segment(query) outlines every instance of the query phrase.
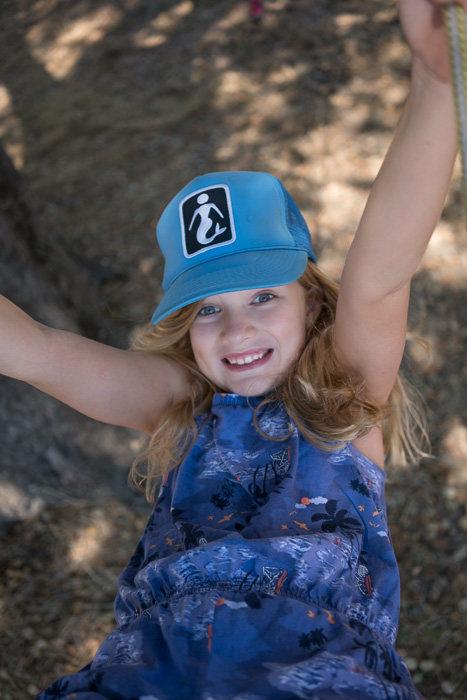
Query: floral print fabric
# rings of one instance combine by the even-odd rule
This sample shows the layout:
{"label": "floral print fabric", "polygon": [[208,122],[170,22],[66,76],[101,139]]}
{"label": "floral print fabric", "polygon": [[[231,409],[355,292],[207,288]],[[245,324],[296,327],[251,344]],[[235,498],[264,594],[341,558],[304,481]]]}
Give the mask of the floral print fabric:
{"label": "floral print fabric", "polygon": [[252,418],[258,400],[231,395],[215,395],[211,414],[200,419],[198,441],[182,464],[167,475],[145,531],[127,567],[121,575],[115,609],[118,627],[103,643],[92,662],[81,671],[54,683],[37,700],[54,698],[132,700],[269,700],[353,698],[408,700],[419,698],[405,665],[394,649],[399,613],[399,576],[387,524],[384,500],[384,473],[349,444],[336,451],[321,451],[305,441],[280,407],[259,412],[257,431]]}

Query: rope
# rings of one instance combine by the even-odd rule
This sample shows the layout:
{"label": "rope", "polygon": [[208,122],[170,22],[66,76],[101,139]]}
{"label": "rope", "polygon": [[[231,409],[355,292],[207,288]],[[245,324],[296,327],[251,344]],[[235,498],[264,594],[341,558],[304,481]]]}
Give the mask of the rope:
{"label": "rope", "polygon": [[465,223],[467,228],[467,14],[461,6],[451,2],[444,9],[444,20],[449,44],[453,87],[456,106],[458,138],[460,147],[462,170],[462,192]]}

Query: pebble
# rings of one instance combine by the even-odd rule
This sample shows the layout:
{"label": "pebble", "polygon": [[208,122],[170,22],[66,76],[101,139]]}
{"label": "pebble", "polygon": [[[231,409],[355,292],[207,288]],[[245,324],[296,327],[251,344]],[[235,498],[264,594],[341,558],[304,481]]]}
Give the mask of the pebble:
{"label": "pebble", "polygon": [[405,662],[408,668],[411,672],[415,671],[418,667],[418,662],[417,658],[409,657],[405,659]]}
{"label": "pebble", "polygon": [[449,681],[443,681],[441,684],[441,688],[443,692],[447,695],[452,695],[454,694],[456,690],[456,686],[452,683]]}
{"label": "pebble", "polygon": [[436,662],[430,659],[425,659],[420,662],[420,668],[422,671],[427,673],[433,671],[436,667]]}

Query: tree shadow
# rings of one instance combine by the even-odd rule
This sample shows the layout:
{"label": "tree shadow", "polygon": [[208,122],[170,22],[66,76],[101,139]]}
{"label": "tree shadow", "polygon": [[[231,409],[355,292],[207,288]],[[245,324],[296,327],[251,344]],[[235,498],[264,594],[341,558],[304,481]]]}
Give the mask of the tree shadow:
{"label": "tree shadow", "polygon": [[[443,688],[461,689],[461,676],[465,655],[466,628],[462,605],[466,592],[465,565],[467,558],[466,538],[467,520],[467,407],[466,385],[467,325],[467,283],[458,258],[447,259],[436,269],[430,269],[430,262],[414,277],[409,318],[412,331],[430,342],[431,350],[428,355],[415,344],[409,352],[408,368],[426,405],[433,456],[418,467],[405,470],[390,471],[387,498],[389,520],[400,570],[402,596],[400,646],[403,653],[411,659],[412,671],[420,691],[428,697],[443,697]],[[449,659],[450,663],[440,664],[440,659]]]}
{"label": "tree shadow", "polygon": [[[28,8],[11,3],[5,8],[4,53],[8,58],[0,68],[0,81],[6,86],[13,115],[23,135],[23,172],[31,184],[40,225],[55,234],[90,270],[102,287],[111,314],[121,317],[122,326],[146,313],[158,291],[162,263],[154,250],[153,225],[165,204],[186,181],[201,172],[226,169],[265,169],[281,176],[301,206],[310,206],[317,217],[321,206],[302,174],[305,157],[298,143],[315,130],[334,122],[333,96],[356,77],[355,55],[362,51],[367,65],[377,64],[396,33],[395,12],[388,12],[378,0],[362,15],[360,3],[339,0],[335,3],[271,0],[261,26],[250,24],[246,0],[155,2],[140,1],[57,3],[52,0]],[[384,112],[382,98],[365,96],[375,110],[372,128],[376,130]],[[147,258],[151,254],[150,274],[140,283],[137,278],[138,261]]]}
{"label": "tree shadow", "polygon": [[461,267],[449,266],[448,259],[441,271],[436,273],[427,268],[422,269],[413,280],[409,324],[415,333],[428,340],[431,346],[430,352],[425,358],[423,352],[418,360],[413,358],[411,364],[418,377],[418,388],[426,402],[434,451],[439,455],[443,452],[443,441],[451,428],[457,421],[467,427],[467,396],[465,391],[466,369],[465,360],[467,353],[467,283]]}

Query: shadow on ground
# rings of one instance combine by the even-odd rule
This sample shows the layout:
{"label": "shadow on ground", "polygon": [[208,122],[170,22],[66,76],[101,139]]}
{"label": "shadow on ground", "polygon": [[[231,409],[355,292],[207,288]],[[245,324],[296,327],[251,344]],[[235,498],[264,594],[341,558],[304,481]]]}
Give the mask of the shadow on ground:
{"label": "shadow on ground", "polygon": [[[7,286],[28,311],[55,318],[57,323],[83,329],[78,278],[95,294],[98,323],[87,324],[86,333],[117,346],[126,346],[135,329],[149,318],[160,293],[161,261],[154,242],[154,226],[164,205],[187,180],[201,172],[227,169],[265,169],[279,176],[297,199],[309,223],[320,263],[336,277],[403,103],[409,73],[408,54],[400,38],[394,6],[382,0],[267,0],[263,23],[251,25],[245,0],[162,1],[134,0],[4,0],[0,25],[0,140],[28,185],[38,235],[14,258],[19,275],[31,275],[31,290],[40,289],[46,305],[16,284]],[[0,437],[2,486],[27,500],[5,519],[17,520],[3,540],[0,567],[2,698],[24,700],[51,680],[86,663],[112,625],[112,603],[118,573],[128,559],[144,525],[144,505],[123,499],[125,469],[140,445],[139,437],[82,420],[26,387],[2,379],[0,409],[5,424]],[[409,353],[418,386],[427,401],[435,458],[410,472],[389,473],[388,508],[402,576],[401,646],[420,689],[431,700],[460,698],[465,680],[467,585],[466,511],[467,403],[465,388],[466,308],[466,239],[461,216],[459,176],[457,172],[442,223],[414,285],[411,327],[429,339],[434,352],[430,365],[416,348]],[[63,255],[74,263],[72,274],[62,272]],[[43,250],[62,250],[54,261]],[[0,281],[0,291],[6,292],[6,271]]]}

